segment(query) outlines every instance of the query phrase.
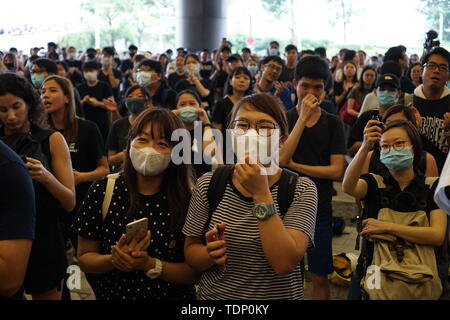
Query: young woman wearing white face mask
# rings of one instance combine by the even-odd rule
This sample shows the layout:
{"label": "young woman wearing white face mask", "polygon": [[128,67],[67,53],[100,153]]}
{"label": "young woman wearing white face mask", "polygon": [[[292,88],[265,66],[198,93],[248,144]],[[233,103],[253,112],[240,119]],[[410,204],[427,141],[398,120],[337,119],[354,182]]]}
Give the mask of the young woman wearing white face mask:
{"label": "young woman wearing white face mask", "polygon": [[214,96],[213,83],[210,79],[205,79],[200,75],[201,67],[201,63],[199,57],[195,54],[190,54],[185,57],[184,64],[187,71],[187,80],[181,80],[175,85],[175,89],[178,93],[185,90],[189,89],[197,92],[201,98],[201,104],[203,108],[212,112],[214,101]]}
{"label": "young woman wearing white face mask", "polygon": [[[191,195],[192,180],[190,166],[185,164],[175,165],[171,160],[171,152],[175,145],[169,140],[176,129],[184,128],[182,122],[166,109],[145,110],[138,117],[131,128],[126,151],[124,169],[115,183],[114,191],[106,217],[102,218],[102,207],[107,179],[100,180],[93,184],[75,220],[74,227],[79,236],[78,258],[80,267],[89,275],[94,292],[98,300],[187,299],[193,299],[195,291],[192,285],[197,279],[196,273],[184,261],[183,249],[184,237],[181,232]],[[148,234],[140,230],[129,245],[124,234],[127,223],[148,217]]]}
{"label": "young woman wearing white face mask", "polygon": [[[203,272],[199,285],[198,298],[204,299],[303,299],[303,284],[300,263],[308,246],[313,240],[317,203],[317,191],[313,182],[307,178],[298,178],[291,201],[285,213],[281,215],[278,189],[283,170],[276,168],[264,174],[269,161],[277,154],[273,150],[267,157],[261,158],[257,157],[258,164],[253,164],[255,159],[243,158],[236,152],[240,164],[235,165],[226,180],[226,187],[218,205],[208,221],[210,206],[207,196],[212,174],[206,174],[199,179],[194,189],[185,225],[183,231],[186,236],[185,253],[187,262],[197,270]],[[249,148],[251,154],[255,147],[267,146],[267,140],[280,129],[280,140],[284,141],[288,132],[286,116],[283,107],[277,99],[265,94],[260,94],[244,98],[233,108],[230,127],[236,135],[258,142]],[[206,246],[201,239],[204,234],[206,241]]]}
{"label": "young woman wearing white face mask", "polygon": [[[419,133],[412,123],[404,120],[396,120],[388,122],[382,130],[378,120],[370,120],[364,131],[364,141],[359,151],[347,169],[342,186],[344,192],[365,202],[366,211],[362,225],[361,235],[371,239],[363,247],[349,295],[349,299],[361,299],[361,287],[371,299],[437,299],[441,295],[442,287],[438,275],[434,251],[429,259],[412,260],[411,255],[406,250],[411,247],[418,252],[427,247],[438,247],[443,243],[446,232],[446,214],[434,204],[433,196],[437,181],[426,186],[427,182],[422,174],[417,170],[422,154],[421,139]],[[428,271],[423,274],[431,272],[434,276],[427,282],[429,296],[415,296],[420,290],[419,282],[413,282],[416,289],[409,291],[404,288],[413,285],[406,280],[411,272],[411,266],[407,264],[400,265],[400,271],[395,266],[397,260],[401,262],[404,255],[406,263],[413,260],[417,264],[425,265]],[[389,170],[388,176],[368,174],[361,175],[367,157],[370,151],[377,142],[380,147],[380,160]],[[396,277],[392,276],[388,282],[381,278],[381,289],[375,291],[360,280],[370,271],[366,268],[373,264],[384,268],[382,273],[387,277],[394,272],[402,272],[404,276]],[[377,255],[377,243],[383,244],[375,239],[380,236],[384,236],[386,242],[392,237],[398,240],[393,244],[396,254],[389,265],[381,264]],[[383,285],[393,281],[396,285],[394,292]],[[418,214],[405,223],[404,219],[407,215]],[[426,222],[421,220],[420,211],[425,216]],[[420,281],[420,274],[416,273],[413,277]],[[403,252],[398,254],[398,245]]]}

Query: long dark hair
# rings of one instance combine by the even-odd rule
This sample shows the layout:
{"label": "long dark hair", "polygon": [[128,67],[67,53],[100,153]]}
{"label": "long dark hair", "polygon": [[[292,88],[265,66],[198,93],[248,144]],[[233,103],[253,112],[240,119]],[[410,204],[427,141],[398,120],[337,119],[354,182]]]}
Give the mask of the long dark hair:
{"label": "long dark hair", "polygon": [[24,100],[24,101],[28,107],[28,121],[42,128],[48,128],[48,125],[46,121],[46,117],[43,105],[40,99],[39,93],[31,84],[31,83],[24,78],[13,73],[5,73],[0,75],[0,97],[9,93]]}
{"label": "long dark hair", "polygon": [[[170,142],[172,134],[177,129],[184,128],[182,121],[175,115],[171,112],[165,109],[159,109],[151,110],[149,109],[144,111],[137,117],[130,130],[128,137],[123,168],[123,173],[126,185],[128,189],[129,203],[128,216],[132,216],[144,207],[140,199],[137,187],[137,173],[130,159],[129,152],[132,140],[138,136],[150,122],[152,130],[151,135],[153,138],[158,131],[160,137],[164,137]],[[193,178],[191,165],[182,163],[176,166],[172,161],[165,171],[163,181],[161,186],[161,190],[166,197],[171,215],[171,229],[174,231],[181,229],[185,220],[191,196],[191,189],[193,185]],[[173,147],[177,144],[182,142],[172,144]]]}
{"label": "long dark hair", "polygon": [[[45,79],[44,83],[54,80],[61,88],[64,94],[70,101],[65,105],[64,116],[64,136],[68,144],[76,141],[78,134],[78,123],[76,119],[76,109],[75,105],[74,92],[72,84],[70,80],[56,75],[52,75]],[[50,114],[48,114],[47,117],[48,122],[51,128],[55,129],[53,121]]]}
{"label": "long dark hair", "polygon": [[360,82],[359,89],[361,92],[365,89],[363,77],[366,71],[370,70],[374,71],[375,75],[375,78],[371,88],[370,87],[371,92],[376,86],[377,76],[377,72],[375,68],[371,66],[366,66],[362,71],[359,82],[359,84]]}

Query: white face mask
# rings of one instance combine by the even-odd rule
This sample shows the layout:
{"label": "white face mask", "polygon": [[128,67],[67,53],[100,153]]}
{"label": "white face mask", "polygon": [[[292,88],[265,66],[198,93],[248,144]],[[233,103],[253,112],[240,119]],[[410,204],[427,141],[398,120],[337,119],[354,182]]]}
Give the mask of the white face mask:
{"label": "white face mask", "polygon": [[89,82],[93,82],[97,81],[97,73],[95,72],[84,72],[84,76],[87,81]]}
{"label": "white face mask", "polygon": [[248,155],[250,155],[251,159],[258,161],[261,165],[268,165],[275,161],[278,165],[277,155],[278,157],[279,143],[279,134],[272,134],[272,136],[260,136],[255,129],[250,129],[243,135],[232,135],[232,147],[239,163],[243,163],[243,159]]}
{"label": "white face mask", "polygon": [[152,75],[154,74],[151,72],[141,71],[139,72],[138,72],[136,77],[137,81],[140,86],[145,87],[150,86],[153,82]]}
{"label": "white face mask", "polygon": [[171,154],[165,155],[160,153],[153,148],[149,147],[138,149],[132,146],[131,145],[130,152],[130,158],[134,168],[136,171],[144,176],[156,176],[160,174],[166,170],[171,160]]}

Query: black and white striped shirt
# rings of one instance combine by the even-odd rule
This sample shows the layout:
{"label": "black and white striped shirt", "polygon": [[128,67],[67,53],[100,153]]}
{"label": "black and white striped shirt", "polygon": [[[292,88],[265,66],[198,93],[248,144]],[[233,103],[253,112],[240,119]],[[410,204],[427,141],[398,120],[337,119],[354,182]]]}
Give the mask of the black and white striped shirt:
{"label": "black and white striped shirt", "polygon": [[[225,234],[227,250],[227,258],[226,267],[218,264],[202,274],[199,286],[198,298],[203,300],[264,299],[303,299],[303,282],[299,264],[290,275],[278,276],[271,267],[264,254],[261,241],[257,219],[252,215],[253,199],[244,197],[229,180],[223,198],[212,216],[208,229],[212,229],[216,224],[222,222],[226,224]],[[299,178],[292,203],[282,220],[285,227],[304,232],[310,238],[310,245],[313,244],[317,205],[317,192],[315,184],[309,178]],[[183,233],[187,236],[198,237],[202,235],[204,226],[208,218],[209,206],[207,196],[207,191],[213,173],[207,173],[199,179],[193,193]],[[271,187],[271,194],[278,211],[278,183]]]}

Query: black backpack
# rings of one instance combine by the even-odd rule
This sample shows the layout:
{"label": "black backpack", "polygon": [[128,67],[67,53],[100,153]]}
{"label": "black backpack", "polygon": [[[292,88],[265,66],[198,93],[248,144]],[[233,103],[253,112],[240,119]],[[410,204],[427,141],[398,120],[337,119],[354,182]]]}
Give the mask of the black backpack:
{"label": "black backpack", "polygon": [[[226,165],[220,166],[213,172],[210,183],[208,187],[207,196],[209,204],[209,212],[207,221],[205,224],[204,230],[206,230],[214,212],[217,208],[224,195],[228,181],[234,169],[234,165]],[[293,200],[297,182],[298,174],[286,169],[283,169],[279,182],[278,193],[278,203],[281,215],[285,215]]]}
{"label": "black backpack", "polygon": [[5,144],[6,144],[12,149],[20,156],[26,156],[40,161],[46,169],[50,170],[50,162],[47,155],[50,155],[49,145],[48,143],[44,143],[54,131],[48,130],[40,130],[32,134],[28,133],[19,134],[11,136],[2,136],[1,138]]}

